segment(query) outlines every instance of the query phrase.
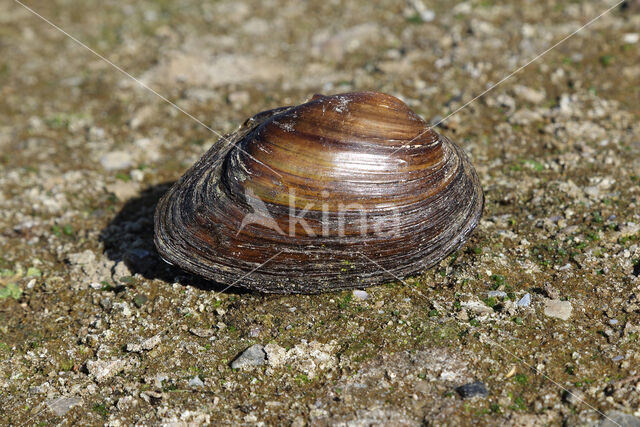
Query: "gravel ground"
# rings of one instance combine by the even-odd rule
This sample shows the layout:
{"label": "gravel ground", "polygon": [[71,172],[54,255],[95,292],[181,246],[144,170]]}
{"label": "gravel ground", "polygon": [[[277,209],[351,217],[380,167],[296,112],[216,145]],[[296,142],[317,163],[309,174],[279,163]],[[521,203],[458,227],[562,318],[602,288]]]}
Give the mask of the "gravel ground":
{"label": "gravel ground", "polygon": [[[156,200],[218,137],[17,4],[9,0],[0,2],[0,424],[217,424],[354,425],[385,424],[638,425],[640,421],[640,252],[640,2],[628,1],[444,122],[439,129],[470,153],[488,199],[482,221],[467,246],[420,276],[356,292],[282,296],[226,290],[168,266],[159,259],[152,244],[152,213]],[[615,3],[609,0],[494,1],[246,1],[144,0],[139,2],[52,0],[25,3],[215,130],[226,134],[258,111],[304,101],[314,94],[376,89],[399,97],[427,119],[437,122]]]}

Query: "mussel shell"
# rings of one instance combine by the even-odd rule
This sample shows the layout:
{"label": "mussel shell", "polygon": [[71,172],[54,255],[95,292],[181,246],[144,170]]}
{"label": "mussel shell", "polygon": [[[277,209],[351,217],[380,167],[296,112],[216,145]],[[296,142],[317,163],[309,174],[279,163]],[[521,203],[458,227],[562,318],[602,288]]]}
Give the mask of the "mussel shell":
{"label": "mussel shell", "polygon": [[463,151],[450,140],[434,131],[401,101],[390,95],[372,92],[317,96],[305,104],[262,112],[251,118],[235,133],[217,142],[161,199],[155,212],[155,243],[163,259],[186,270],[221,283],[267,292],[292,293],[314,293],[329,290],[363,287],[407,277],[434,265],[463,244],[477,224],[482,213],[484,198],[477,175]]}

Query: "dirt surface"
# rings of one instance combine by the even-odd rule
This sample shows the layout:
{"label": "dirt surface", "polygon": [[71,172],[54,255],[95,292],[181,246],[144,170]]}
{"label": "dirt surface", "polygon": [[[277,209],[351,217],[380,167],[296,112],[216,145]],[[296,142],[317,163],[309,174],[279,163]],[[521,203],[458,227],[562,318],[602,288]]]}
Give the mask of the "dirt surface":
{"label": "dirt surface", "polygon": [[[219,138],[202,125],[226,134],[258,111],[306,101],[312,94],[374,89],[398,96],[429,121],[436,123],[610,7],[614,1],[380,1],[138,1],[29,1],[24,3],[193,116],[187,116],[14,1],[0,1],[0,422],[12,425],[133,424],[214,424],[356,425],[387,424],[638,425],[640,414],[640,83],[640,2],[627,1],[442,123],[439,130],[466,149],[478,171],[487,199],[483,220],[465,247],[422,275],[357,292],[281,296],[250,293],[209,283],[166,265],[154,251],[152,213],[159,196]],[[231,367],[231,361],[254,344],[251,351]]]}

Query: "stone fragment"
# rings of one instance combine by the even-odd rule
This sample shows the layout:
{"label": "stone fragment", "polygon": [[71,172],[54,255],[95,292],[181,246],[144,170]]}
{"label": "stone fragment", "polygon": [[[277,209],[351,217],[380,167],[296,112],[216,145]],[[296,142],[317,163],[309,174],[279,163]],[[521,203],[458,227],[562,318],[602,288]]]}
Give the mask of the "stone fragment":
{"label": "stone fragment", "polygon": [[455,389],[458,394],[464,399],[476,397],[488,397],[488,390],[485,384],[481,382],[477,381],[472,383],[468,383],[460,386]]}
{"label": "stone fragment", "polygon": [[231,369],[241,369],[249,367],[256,366],[264,365],[266,360],[266,355],[265,350],[263,346],[259,344],[256,344],[248,348],[237,357],[231,364]]}
{"label": "stone fragment", "polygon": [[47,402],[47,405],[51,411],[55,416],[62,417],[70,410],[75,406],[81,405],[83,402],[81,398],[73,396],[74,397],[61,397]]}
{"label": "stone fragment", "polygon": [[600,423],[599,427],[640,427],[640,418],[633,415],[614,410],[607,412],[604,419]]}
{"label": "stone fragment", "polygon": [[101,383],[111,378],[124,370],[126,366],[126,361],[122,359],[106,360],[101,360],[99,359],[94,361],[92,360],[86,362],[86,367],[90,375],[96,382]]}
{"label": "stone fragment", "polygon": [[314,378],[319,371],[327,370],[336,365],[336,359],[332,354],[335,349],[335,343],[323,344],[315,341],[303,342],[288,350],[285,349],[276,344],[267,344],[264,349],[269,367],[275,368],[286,365],[303,372],[310,378]]}
{"label": "stone fragment", "polygon": [[531,302],[531,297],[530,293],[526,293],[517,303],[518,306],[521,307],[526,307],[530,306]]}
{"label": "stone fragment", "polygon": [[204,382],[198,377],[200,376],[195,376],[189,380],[188,385],[193,388],[201,388],[205,386]]}
{"label": "stone fragment", "polygon": [[100,159],[100,163],[105,169],[110,171],[115,170],[119,170],[128,168],[132,166],[133,164],[131,153],[124,151],[114,151],[104,154]]}
{"label": "stone fragment", "polygon": [[203,338],[207,338],[211,337],[214,333],[215,332],[213,329],[209,328],[192,328],[188,331],[190,332],[194,335]]}
{"label": "stone fragment", "polygon": [[363,300],[367,300],[369,297],[368,293],[366,291],[362,290],[355,290],[353,291],[353,295],[356,299]]}
{"label": "stone fragment", "polygon": [[488,297],[493,298],[503,298],[507,296],[507,293],[503,291],[496,290],[492,290],[487,293]]}
{"label": "stone fragment", "polygon": [[572,311],[572,304],[568,301],[564,301],[552,299],[548,299],[545,304],[544,313],[547,316],[557,318],[563,320],[568,320],[571,315]]}
{"label": "stone fragment", "polygon": [[96,256],[90,249],[84,250],[86,251],[70,254],[68,255],[67,259],[70,264],[75,265],[83,265],[92,263],[96,261]]}
{"label": "stone fragment", "polygon": [[131,343],[127,344],[126,349],[129,352],[134,352],[139,353],[143,351],[147,351],[151,350],[161,342],[160,335],[156,335],[143,341],[138,343]]}

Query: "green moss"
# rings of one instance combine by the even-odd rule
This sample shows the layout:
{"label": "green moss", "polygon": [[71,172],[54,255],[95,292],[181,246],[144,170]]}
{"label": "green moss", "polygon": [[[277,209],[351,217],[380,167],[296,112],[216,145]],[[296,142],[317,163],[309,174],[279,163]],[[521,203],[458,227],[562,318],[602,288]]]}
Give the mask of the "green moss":
{"label": "green moss", "polygon": [[115,175],[115,177],[118,179],[125,182],[129,182],[131,180],[131,176],[129,174],[120,172]]}
{"label": "green moss", "polygon": [[59,370],[62,371],[71,371],[73,368],[74,364],[72,360],[66,359],[68,360],[63,360],[63,361],[59,363]]}
{"label": "green moss", "polygon": [[525,160],[521,163],[530,167],[535,170],[535,171],[540,172],[544,170],[544,165],[541,163],[537,161],[533,160]]}
{"label": "green moss", "polygon": [[602,66],[607,67],[611,65],[614,61],[615,57],[611,55],[602,55],[601,57],[600,55],[599,61]]}
{"label": "green moss", "polygon": [[514,377],[514,381],[521,385],[525,385],[528,384],[528,379],[526,375],[524,374],[516,374]]}
{"label": "green moss", "polygon": [[62,231],[65,235],[70,236],[74,235],[73,234],[73,229],[71,225],[67,224],[62,227]]}
{"label": "green moss", "polygon": [[500,286],[505,284],[505,277],[501,275],[497,274],[493,274],[491,277],[491,279],[496,287],[495,289]]}
{"label": "green moss", "polygon": [[587,238],[591,241],[596,241],[600,240],[600,237],[598,233],[596,232],[592,233],[588,233],[587,235]]}
{"label": "green moss", "polygon": [[420,15],[416,13],[406,18],[406,22],[413,24],[421,24],[424,22]]}
{"label": "green moss", "polygon": [[[180,390],[176,384],[169,384],[163,387],[162,386],[162,391],[165,392],[172,392]],[[164,384],[164,381],[163,382]]]}
{"label": "green moss", "polygon": [[339,301],[338,305],[340,309],[346,309],[349,305],[352,299],[352,293],[348,293]]}
{"label": "green moss", "polygon": [[518,411],[523,411],[527,409],[527,406],[525,402],[523,397],[520,395],[513,398],[512,397],[513,404],[508,408],[510,409]]}
{"label": "green moss", "polygon": [[61,226],[57,225],[53,225],[51,229],[51,232],[58,237],[60,237],[64,235],[69,236],[73,236],[73,227],[69,224],[68,224]]}
{"label": "green moss", "polygon": [[15,276],[16,273],[12,270],[8,269],[1,268],[3,269],[0,269],[0,277],[11,277]]}
{"label": "green moss", "polygon": [[124,276],[119,279],[120,283],[134,285],[136,284],[136,280],[134,277],[130,276]]}
{"label": "green moss", "polygon": [[50,127],[56,129],[63,128],[67,128],[70,122],[70,116],[64,113],[57,113],[45,119],[45,123]]}
{"label": "green moss", "polygon": [[40,277],[42,274],[40,270],[38,268],[34,267],[29,267],[26,274],[27,277]]}
{"label": "green moss", "polygon": [[97,403],[93,405],[92,410],[98,414],[103,417],[105,417],[108,415],[108,411],[105,405],[106,404],[99,403]]}
{"label": "green moss", "polygon": [[482,301],[489,307],[494,308],[498,303],[498,301],[493,297],[489,297],[487,298],[486,298]]}
{"label": "green moss", "polygon": [[312,381],[307,375],[303,374],[299,374],[295,376],[295,380],[298,385],[303,385],[311,383]]}
{"label": "green moss", "polygon": [[23,292],[19,286],[14,283],[10,283],[5,286],[0,288],[0,299],[4,299],[11,298],[18,300],[21,296]]}
{"label": "green moss", "polygon": [[138,294],[134,297],[133,301],[135,305],[139,308],[140,308],[148,301],[148,297],[146,295],[142,294]]}
{"label": "green moss", "polygon": [[594,211],[592,214],[592,218],[593,222],[597,223],[601,223],[603,222],[603,218],[600,212],[601,211]]}

